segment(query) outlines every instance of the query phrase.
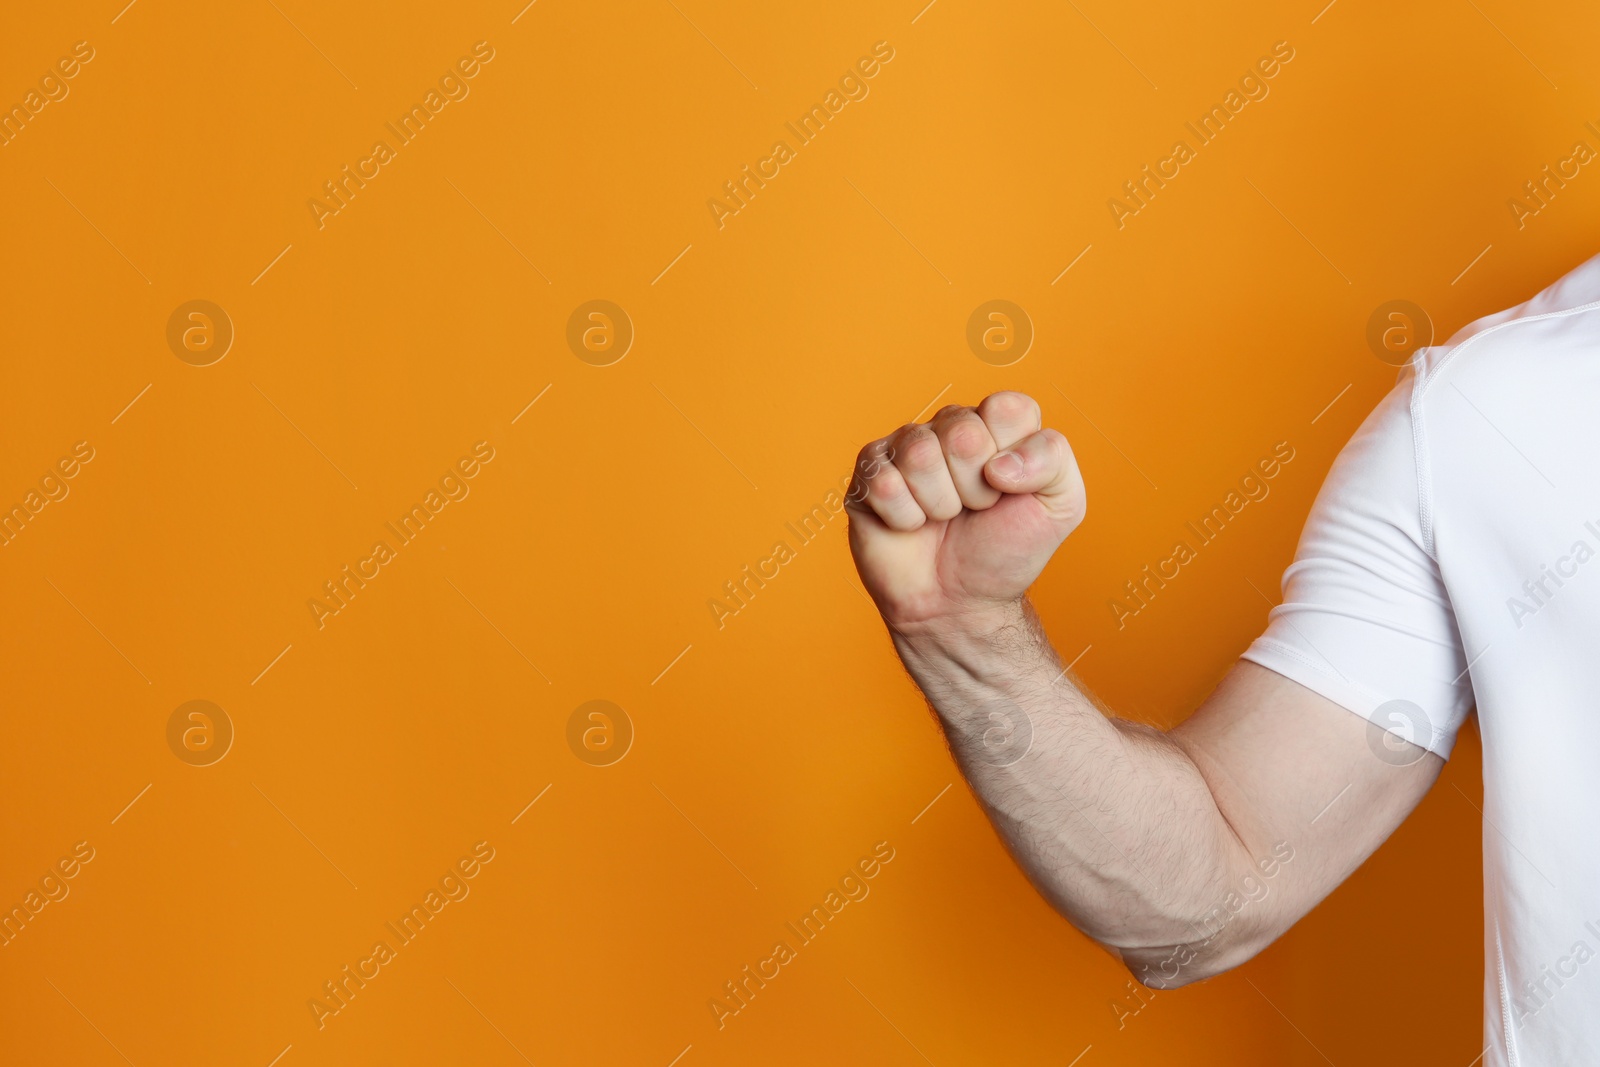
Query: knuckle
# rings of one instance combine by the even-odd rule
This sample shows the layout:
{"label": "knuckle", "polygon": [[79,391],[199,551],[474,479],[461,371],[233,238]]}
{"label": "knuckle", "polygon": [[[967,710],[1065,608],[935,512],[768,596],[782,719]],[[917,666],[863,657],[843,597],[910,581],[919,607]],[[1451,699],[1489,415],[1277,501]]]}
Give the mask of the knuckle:
{"label": "knuckle", "polygon": [[903,452],[901,466],[911,472],[924,473],[934,471],[943,466],[943,454],[936,441],[929,439],[921,439],[908,445]]}
{"label": "knuckle", "polygon": [[880,477],[868,478],[865,487],[865,496],[874,503],[886,506],[892,506],[910,494],[902,478]]}
{"label": "knuckle", "polygon": [[985,426],[975,414],[970,418],[965,418],[952,424],[948,431],[946,439],[950,453],[954,458],[964,461],[972,461],[984,458],[993,447],[991,439]]}
{"label": "knuckle", "polygon": [[936,436],[925,428],[920,427],[904,434],[898,444],[896,463],[901,468],[921,473],[934,469],[943,464],[943,455]]}
{"label": "knuckle", "polygon": [[862,477],[870,478],[876,474],[886,462],[891,452],[888,441],[884,439],[879,439],[866,445],[858,452],[855,463],[855,468]]}
{"label": "knuckle", "polygon": [[890,491],[900,480],[897,476],[893,476],[895,469],[891,463],[881,463],[876,466],[862,472],[859,480],[875,495],[881,496]]}
{"label": "knuckle", "polygon": [[992,416],[1010,422],[1023,421],[1036,416],[1039,410],[1037,402],[1026,394],[1016,391],[1002,391],[990,395],[983,403],[986,417]]}

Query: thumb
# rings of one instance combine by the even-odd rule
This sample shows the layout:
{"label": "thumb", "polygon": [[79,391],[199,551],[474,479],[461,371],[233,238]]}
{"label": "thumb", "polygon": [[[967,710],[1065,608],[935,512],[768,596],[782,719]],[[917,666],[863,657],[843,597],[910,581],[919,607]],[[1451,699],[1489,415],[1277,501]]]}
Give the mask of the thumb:
{"label": "thumb", "polygon": [[1086,506],[1085,487],[1074,455],[1066,438],[1055,429],[1043,429],[991,457],[983,468],[984,479],[994,488],[1006,494],[1033,494],[1054,519],[1070,522],[1073,528],[1082,520]]}

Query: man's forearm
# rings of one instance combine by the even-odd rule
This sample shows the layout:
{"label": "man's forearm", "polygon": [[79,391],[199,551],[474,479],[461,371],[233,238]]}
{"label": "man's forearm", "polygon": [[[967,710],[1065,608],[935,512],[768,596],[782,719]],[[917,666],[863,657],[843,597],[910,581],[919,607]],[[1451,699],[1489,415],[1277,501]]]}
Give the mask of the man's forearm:
{"label": "man's forearm", "polygon": [[892,632],[898,653],[937,713],[961,767],[1019,862],[1041,892],[1085,933],[1119,952],[1137,975],[1158,983],[1176,976],[1153,965],[1169,958],[1174,947],[1207,943],[1188,962],[1187,981],[1233,964],[1254,923],[1237,924],[1221,935],[1200,925],[1222,895],[1254,864],[1247,846],[1234,834],[1198,768],[1179,745],[1159,731],[1106,716],[1068,677],[1032,610],[1025,600],[992,613]]}
{"label": "man's forearm", "polygon": [[1024,394],[1000,391],[973,408],[948,404],[927,423],[911,423],[862,447],[849,495],[851,555],[903,658],[941,719],[954,754],[1012,853],[1045,896],[1083,931],[1114,950],[1145,984],[1165,986],[1208,976],[1242,962],[1263,948],[1347,877],[1415,807],[1443,766],[1442,758],[1406,741],[1398,749],[1372,736],[1378,725],[1291,679],[1250,661],[1238,663],[1192,716],[1166,733],[1105,715],[1064,670],[1025,600],[1050,558],[1085,518],[1088,495],[1067,438],[1044,425],[1040,406]]}

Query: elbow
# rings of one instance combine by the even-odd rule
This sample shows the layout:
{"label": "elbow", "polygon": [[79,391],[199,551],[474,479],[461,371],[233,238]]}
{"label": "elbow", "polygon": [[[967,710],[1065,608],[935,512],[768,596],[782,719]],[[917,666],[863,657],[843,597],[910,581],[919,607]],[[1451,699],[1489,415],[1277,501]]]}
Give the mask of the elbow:
{"label": "elbow", "polygon": [[1202,941],[1163,946],[1113,949],[1136,981],[1152,990],[1170,990],[1212,978],[1235,968],[1255,957],[1272,940],[1243,937],[1228,937],[1229,931],[1224,928]]}
{"label": "elbow", "polygon": [[1134,980],[1147,989],[1159,991],[1171,990],[1212,977],[1222,970],[1204,964],[1199,955],[1188,946],[1178,946],[1166,952],[1156,953],[1123,950],[1120,954],[1123,963]]}
{"label": "elbow", "polygon": [[1157,991],[1168,991],[1209,979],[1229,969],[1195,959],[1186,964],[1181,957],[1167,957],[1155,962],[1137,961],[1125,955],[1123,961],[1133,979],[1146,988]]}

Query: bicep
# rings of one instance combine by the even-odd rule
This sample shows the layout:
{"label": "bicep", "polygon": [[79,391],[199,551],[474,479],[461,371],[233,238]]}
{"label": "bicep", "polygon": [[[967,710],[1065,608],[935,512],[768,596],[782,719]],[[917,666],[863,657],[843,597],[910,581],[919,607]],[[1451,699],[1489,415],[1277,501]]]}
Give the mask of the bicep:
{"label": "bicep", "polygon": [[1323,899],[1379,847],[1417,805],[1441,772],[1445,760],[1289,678],[1242,659],[1194,715],[1169,733],[1198,767],[1248,860],[1251,882],[1236,891],[1253,904],[1240,912],[1257,952]]}
{"label": "bicep", "polygon": [[1237,841],[1232,867],[1250,878],[1260,902],[1240,911],[1257,950],[1333,891],[1397,828],[1431,787],[1473,702],[1468,664],[1447,590],[1422,520],[1421,483],[1410,404],[1415,368],[1410,368],[1341,451],[1318,495],[1267,628],[1213,694],[1173,735],[1201,771]]}

